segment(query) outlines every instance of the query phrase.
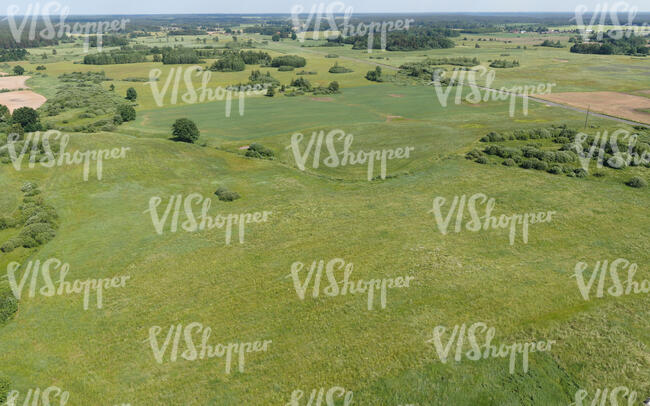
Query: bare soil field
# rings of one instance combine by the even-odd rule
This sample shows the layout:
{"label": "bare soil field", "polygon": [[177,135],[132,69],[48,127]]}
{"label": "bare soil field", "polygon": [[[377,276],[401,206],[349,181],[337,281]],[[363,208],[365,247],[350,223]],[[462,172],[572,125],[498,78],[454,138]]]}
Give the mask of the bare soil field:
{"label": "bare soil field", "polygon": [[4,77],[0,77],[0,89],[5,89],[14,90],[28,88],[26,81],[32,77],[30,76],[9,76],[5,77],[2,75]]}
{"label": "bare soil field", "polygon": [[43,105],[47,100],[45,97],[32,91],[28,90],[26,91],[19,91],[3,93],[0,93],[0,104],[7,106],[12,113],[16,109],[22,107],[30,107],[36,109]]}
{"label": "bare soil field", "polygon": [[557,93],[535,97],[583,109],[591,108],[591,111],[631,120],[643,123],[650,124],[650,114],[638,110],[646,109],[650,109],[650,99],[644,97],[615,92],[568,92],[566,93]]}

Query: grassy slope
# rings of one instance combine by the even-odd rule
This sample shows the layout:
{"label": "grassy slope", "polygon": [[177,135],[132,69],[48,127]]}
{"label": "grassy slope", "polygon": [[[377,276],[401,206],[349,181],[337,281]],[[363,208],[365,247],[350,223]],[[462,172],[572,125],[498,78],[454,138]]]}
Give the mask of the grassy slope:
{"label": "grassy slope", "polygon": [[[631,173],[581,180],[499,166],[481,166],[461,157],[487,131],[565,122],[579,126],[581,115],[536,105],[529,116],[509,120],[504,103],[440,108],[429,90],[376,85],[346,89],[333,103],[288,98],[247,100],[245,117],[224,118],[221,103],[153,109],[144,95],[138,121],[113,134],[74,135],[73,146],[82,150],[118,146],[132,147],[127,160],[106,161],[103,181],[83,182],[80,167],[15,171],[9,165],[0,166],[1,204],[7,211],[16,206],[21,182],[35,178],[62,218],[58,237],[39,251],[36,258],[58,257],[71,264],[71,279],[131,275],[127,288],[107,292],[104,310],[83,311],[80,296],[23,298],[17,319],[0,329],[0,367],[19,390],[56,384],[71,392],[71,404],[186,404],[190,405],[285,404],[292,390],[340,385],[354,391],[357,403],[373,405],[408,403],[431,404],[567,404],[578,387],[589,389],[626,385],[642,393],[648,393],[648,298],[639,296],[583,301],[570,274],[576,262],[626,257],[640,265],[639,279],[648,279],[647,191],[624,187],[619,178]],[[355,146],[362,150],[395,144],[395,133],[417,147],[414,160],[389,166],[389,172],[410,171],[411,175],[374,183],[363,182],[364,168],[310,171],[319,177],[297,171],[284,147],[291,132],[340,127],[355,134]],[[219,184],[243,194],[239,202],[214,204],[211,214],[273,210],[271,223],[248,227],[245,245],[224,246],[223,231],[156,235],[145,211],[150,196],[197,192],[210,196]],[[533,354],[529,374],[510,376],[502,359],[442,365],[427,341],[434,326],[477,322],[497,326],[497,343],[553,338],[559,342],[551,354]],[[146,340],[149,326],[198,321],[213,328],[213,342],[273,339],[270,352],[248,356],[246,374],[225,375],[220,360],[156,364]],[[367,312],[363,295],[299,301],[287,276],[293,262],[341,257],[355,264],[355,279],[416,275],[414,288],[389,292],[387,309]],[[481,193],[497,198],[497,215],[553,209],[559,213],[554,223],[532,226],[529,244],[508,245],[507,234],[501,231],[440,235],[429,211],[433,197]],[[171,143],[161,138],[176,116],[188,116],[198,121],[210,148]],[[281,153],[279,161],[267,162],[245,159],[232,153],[240,145],[257,139]],[[406,119],[385,124],[388,115],[401,115]],[[11,258],[0,255],[2,269]],[[395,93],[405,94],[404,98],[386,97]],[[16,252],[18,259],[32,253]]]}

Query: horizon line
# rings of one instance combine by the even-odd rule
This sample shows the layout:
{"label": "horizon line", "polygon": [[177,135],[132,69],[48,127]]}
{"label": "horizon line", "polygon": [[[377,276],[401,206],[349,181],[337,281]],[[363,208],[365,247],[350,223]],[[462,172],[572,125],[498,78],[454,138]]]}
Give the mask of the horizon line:
{"label": "horizon line", "polygon": [[[357,15],[383,14],[402,15],[411,15],[415,14],[426,15],[455,14],[466,14],[470,15],[483,14],[572,14],[576,11],[361,11],[353,13]],[[79,14],[67,14],[66,16],[88,17],[107,16],[182,16],[203,15],[207,16],[230,15],[235,15],[258,16],[263,15],[292,16],[291,12],[226,12],[193,12],[185,13],[161,12],[159,13],[131,13],[127,14],[121,13]],[[36,16],[60,17],[60,14],[39,14]],[[22,17],[33,16],[33,14],[13,14],[12,17]],[[650,14],[650,9],[648,10],[640,10],[636,13],[644,13]],[[0,17],[9,17],[9,14],[0,14]],[[584,14],[591,14],[597,11],[584,12]],[[334,13],[334,15],[344,15],[344,13]],[[308,12],[304,12],[299,15],[308,15]],[[625,14],[623,11],[618,14]]]}

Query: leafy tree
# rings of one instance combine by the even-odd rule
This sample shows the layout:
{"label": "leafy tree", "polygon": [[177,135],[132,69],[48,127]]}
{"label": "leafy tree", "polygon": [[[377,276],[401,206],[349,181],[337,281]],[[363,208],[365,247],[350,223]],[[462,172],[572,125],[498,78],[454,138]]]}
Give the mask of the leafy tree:
{"label": "leafy tree", "polygon": [[6,122],[10,121],[11,117],[11,114],[7,106],[3,105],[0,104],[0,121]]}
{"label": "leafy tree", "polygon": [[109,86],[109,90],[111,91],[115,91],[115,86],[116,85],[112,84]]}
{"label": "leafy tree", "polygon": [[254,158],[265,159],[273,159],[274,155],[273,151],[267,148],[262,145],[257,143],[252,143],[249,147],[246,153],[245,152],[245,156]]}
{"label": "leafy tree", "polygon": [[234,72],[241,71],[245,70],[245,61],[239,54],[229,53],[223,56],[216,61],[209,69],[213,71],[228,72]]}
{"label": "leafy tree", "polygon": [[281,36],[278,34],[274,34],[272,37],[272,41],[277,42],[279,42],[281,40]]}
{"label": "leafy tree", "polygon": [[294,55],[286,55],[277,57],[272,60],[271,65],[273,67],[288,66],[292,66],[298,68],[306,66],[306,59],[302,57]]}
{"label": "leafy tree", "polygon": [[179,141],[190,143],[194,143],[198,139],[200,135],[200,131],[197,126],[194,122],[186,118],[177,119],[172,126],[172,133],[175,139]]}
{"label": "leafy tree", "polygon": [[32,108],[28,107],[22,107],[17,109],[13,113],[12,118],[12,122],[15,123],[20,124],[26,132],[30,132],[41,131],[42,129],[38,112]]}
{"label": "leafy tree", "polygon": [[131,87],[127,89],[126,95],[126,99],[132,101],[136,101],[137,99],[137,94],[136,90],[132,87]]}
{"label": "leafy tree", "polygon": [[118,107],[118,113],[121,117],[123,122],[125,122],[132,121],[136,119],[136,112],[133,106],[127,104],[123,104]]}
{"label": "leafy tree", "polygon": [[366,75],[366,79],[370,81],[381,82],[383,81],[382,76],[382,71],[381,67],[377,66],[374,71],[368,71]]}
{"label": "leafy tree", "polygon": [[25,70],[22,66],[18,65],[13,68],[13,70],[14,74],[18,76],[22,76],[25,72]]}
{"label": "leafy tree", "polygon": [[274,97],[275,95],[275,88],[273,87],[269,87],[267,90],[266,96],[270,97]]}
{"label": "leafy tree", "polygon": [[332,81],[328,86],[328,90],[334,93],[338,93],[340,88],[339,83],[336,81]]}

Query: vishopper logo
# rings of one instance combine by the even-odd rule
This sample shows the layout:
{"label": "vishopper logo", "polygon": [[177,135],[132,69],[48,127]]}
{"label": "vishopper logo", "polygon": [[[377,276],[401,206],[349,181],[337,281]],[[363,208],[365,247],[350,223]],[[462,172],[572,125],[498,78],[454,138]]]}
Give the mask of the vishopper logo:
{"label": "vishopper logo", "polygon": [[[568,406],[625,406],[637,406],[639,405],[637,392],[623,386],[619,386],[612,389],[605,388],[596,390],[591,401],[589,401],[590,396],[589,392],[583,389],[578,390],[575,395],[575,401]],[[650,397],[643,402],[643,405],[650,406]]]}
{"label": "vishopper logo", "polygon": [[[412,276],[402,276],[394,278],[388,278],[350,281],[355,266],[340,258],[329,260],[325,266],[325,260],[313,261],[308,271],[304,274],[302,281],[300,275],[305,270],[305,264],[301,262],[292,263],[290,277],[293,281],[295,290],[300,300],[305,300],[310,283],[312,284],[312,298],[317,299],[322,292],[324,296],[331,297],[360,294],[367,294],[367,310],[374,310],[375,295],[379,296],[380,309],[385,309],[387,305],[387,293],[389,289],[409,288],[412,281],[416,278]],[[327,280],[328,285],[321,289],[321,282],[324,276]],[[339,274],[338,280],[336,274]]]}
{"label": "vishopper logo", "polygon": [[[55,1],[45,3],[42,9],[40,3],[30,3],[22,14],[19,5],[10,5],[7,9],[7,17],[3,18],[8,21],[13,38],[18,44],[25,40],[24,34],[27,23],[31,20],[27,39],[33,41],[37,38],[48,40],[60,39],[67,35],[85,35],[84,52],[88,52],[90,45],[90,35],[96,35],[96,44],[98,52],[102,50],[103,35],[112,32],[124,31],[129,19],[108,21],[67,24],[66,20],[70,12],[69,7]],[[52,16],[58,16],[58,23],[53,23]],[[38,30],[38,26],[41,21],[45,28]],[[18,25],[17,20],[20,15],[22,20]]]}
{"label": "vishopper logo", "polygon": [[[605,164],[609,167],[619,169],[628,166],[646,166],[650,165],[650,145],[638,142],[638,134],[633,134],[628,131],[623,129],[619,129],[609,135],[608,131],[598,132],[593,136],[583,133],[578,133],[575,138],[571,148],[577,155],[583,169],[588,173],[591,161],[595,160],[597,168],[601,169]],[[623,152],[620,149],[627,146],[627,151]],[[611,156],[607,157],[606,154]]]}
{"label": "vishopper logo", "polygon": [[[68,391],[64,391],[60,388],[56,386],[51,386],[43,390],[39,388],[29,388],[25,396],[21,406],[57,406],[65,406],[70,398],[70,395]],[[7,395],[6,402],[1,405],[4,406],[19,406],[19,402],[21,396],[20,392],[16,390],[12,390]]]}
{"label": "vishopper logo", "polygon": [[[497,331],[494,327],[488,328],[484,322],[473,323],[469,328],[464,324],[460,326],[455,326],[446,344],[443,344],[443,337],[448,329],[444,326],[438,326],[434,328],[433,337],[425,342],[434,345],[437,355],[442,363],[446,364],[449,359],[452,347],[455,345],[454,361],[459,362],[464,358],[473,361],[492,358],[509,358],[509,374],[515,374],[518,353],[522,356],[521,361],[523,373],[527,373],[528,369],[529,353],[551,351],[552,344],[556,344],[556,340],[531,342],[522,344],[518,343],[507,345],[502,344],[498,347],[492,343]],[[485,334],[485,343],[480,345],[476,334]],[[471,348],[468,352],[462,352],[466,338]]]}
{"label": "vishopper logo", "polygon": [[[77,294],[83,294],[83,310],[89,310],[91,291],[96,294],[96,307],[102,310],[104,290],[125,287],[126,282],[131,276],[124,276],[109,278],[65,281],[70,269],[70,265],[55,258],[50,258],[42,263],[38,260],[28,262],[20,279],[17,278],[17,274],[22,265],[17,262],[11,262],[7,268],[7,277],[13,294],[19,301],[23,296],[23,292],[29,279],[29,287],[28,294],[31,299],[37,295],[48,297]],[[42,287],[37,290],[39,283],[39,274],[42,278]],[[57,270],[59,275],[58,281],[53,278]]]}
{"label": "vishopper logo", "polygon": [[28,167],[33,168],[38,164],[46,168],[77,165],[83,165],[83,181],[89,181],[91,161],[95,163],[97,180],[102,180],[103,174],[103,165],[105,160],[114,159],[125,159],[130,147],[123,147],[110,149],[67,152],[66,149],[69,143],[70,136],[55,130],[51,130],[44,133],[37,132],[26,135],[24,141],[20,134],[9,134],[7,145],[0,147],[0,150],[7,148],[13,166],[17,171],[21,170],[25,157],[29,156]]}
{"label": "vishopper logo", "polygon": [[[305,21],[301,21],[301,15],[305,11],[305,7],[301,4],[293,5],[291,12],[294,32],[296,32],[299,42],[305,42],[306,31],[312,30],[313,34],[312,39],[316,40],[320,39],[321,25],[324,19],[329,25],[329,31],[337,32],[344,38],[351,36],[355,36],[362,37],[368,35],[368,53],[372,53],[375,42],[375,34],[380,33],[380,46],[381,50],[386,50],[387,44],[387,32],[408,30],[411,23],[416,21],[412,19],[376,22],[371,22],[367,24],[359,22],[356,27],[349,23],[353,13],[353,6],[347,6],[342,2],[331,2],[326,5],[325,3],[313,4]],[[343,15],[342,20],[342,29],[337,24],[337,13]]]}
{"label": "vishopper logo", "polygon": [[[551,211],[533,213],[493,216],[492,213],[496,205],[496,199],[488,198],[486,194],[479,193],[468,197],[464,195],[454,197],[446,215],[443,215],[443,208],[448,202],[447,198],[439,196],[433,199],[433,208],[427,213],[433,213],[439,231],[444,235],[448,234],[451,221],[455,213],[455,224],[452,232],[458,233],[462,231],[463,227],[470,232],[486,231],[490,229],[509,229],[509,235],[510,245],[514,245],[516,238],[517,226],[521,224],[523,244],[528,242],[529,225],[552,222],[552,216],[557,212]],[[479,205],[484,205],[484,215],[479,215]],[[466,209],[471,219],[464,223]]]}
{"label": "vishopper logo", "polygon": [[[455,90],[454,104],[459,105],[464,101],[473,104],[491,101],[506,101],[510,98],[509,116],[514,118],[518,99],[522,97],[522,111],[524,116],[528,116],[529,95],[533,94],[540,95],[550,94],[556,83],[542,83],[535,85],[516,86],[509,88],[503,87],[499,90],[490,88],[496,78],[496,71],[480,66],[471,70],[462,70],[458,69],[453,71],[450,78],[446,78],[446,72],[440,69],[435,71],[431,83],[434,87],[436,95],[442,107],[446,107],[453,90]],[[470,93],[463,98],[465,85],[469,85]],[[484,85],[479,85],[477,81],[477,73],[479,77],[484,77]],[[443,83],[447,85],[443,90]]]}
{"label": "vishopper logo", "polygon": [[341,403],[336,400],[337,398],[342,400],[342,405],[345,406],[349,406],[353,405],[353,399],[354,395],[352,391],[346,391],[346,388],[335,386],[326,390],[326,388],[314,389],[310,392],[309,400],[305,399],[306,404],[301,401],[306,393],[299,389],[292,391],[290,402],[286,403],[285,406],[321,406],[325,400],[326,406],[333,406],[340,405]]}
{"label": "vishopper logo", "polygon": [[[244,85],[210,88],[209,84],[212,77],[212,72],[200,66],[196,65],[188,68],[178,67],[171,68],[161,88],[159,84],[163,72],[159,69],[151,69],[149,76],[149,82],[155,102],[159,107],[163,107],[167,101],[171,105],[176,105],[179,101],[189,104],[218,101],[225,101],[225,117],[231,117],[232,103],[233,98],[238,98],[239,115],[244,116],[245,106],[245,97],[266,95],[268,89],[273,84],[264,84]],[[201,84],[199,88],[195,87],[193,79],[200,79]]]}
{"label": "vishopper logo", "polygon": [[[165,360],[165,354],[168,354],[167,362],[178,362],[179,357],[187,361],[194,361],[225,357],[224,363],[225,373],[230,375],[234,356],[238,362],[238,371],[243,374],[245,367],[245,355],[252,352],[267,352],[272,340],[266,340],[251,342],[241,342],[212,345],[208,344],[212,329],[198,322],[192,322],[184,327],[180,324],[170,326],[162,344],[159,341],[158,337],[163,330],[160,326],[154,326],[149,329],[149,338],[144,342],[149,342],[155,359],[158,364],[163,364]],[[196,335],[200,335],[200,346],[195,345]],[[170,344],[172,348],[168,351]],[[185,350],[179,353],[184,347]]]}
{"label": "vishopper logo", "polygon": [[[613,297],[619,297],[623,295],[638,294],[646,294],[650,293],[650,280],[635,281],[635,276],[638,270],[638,265],[623,258],[618,258],[610,263],[608,260],[596,262],[590,275],[587,279],[585,273],[588,270],[589,264],[585,262],[576,263],[574,276],[581,294],[584,300],[590,300],[590,294],[595,292],[595,297],[600,298],[604,297],[606,294]],[[627,270],[627,278],[623,279],[619,273]],[[596,279],[599,283],[595,286]],[[611,281],[607,283],[608,278]],[[605,289],[609,285],[609,288]]]}
{"label": "vishopper logo", "polygon": [[[386,179],[387,173],[387,161],[395,159],[409,159],[411,153],[416,147],[408,147],[391,149],[351,152],[354,136],[338,129],[330,131],[326,136],[325,131],[313,132],[303,151],[301,151],[301,144],[305,138],[302,133],[294,133],[291,138],[291,145],[285,149],[291,150],[296,164],[301,171],[305,171],[308,159],[313,152],[312,168],[318,169],[321,163],[321,154],[324,145],[328,154],[322,161],[325,166],[330,168],[343,167],[350,165],[367,165],[367,181],[374,180],[375,163],[379,161],[379,175],[382,179]],[[337,146],[342,147],[342,151],[337,151]]]}
{"label": "vishopper logo", "polygon": [[[589,18],[589,24],[586,24],[584,18],[589,9],[586,5],[578,5],[575,10],[575,15],[571,20],[575,20],[584,41],[588,41],[593,34],[596,40],[601,41],[606,33],[609,38],[617,40],[633,36],[646,36],[650,34],[650,30],[647,30],[648,24],[644,22],[642,25],[633,25],[633,22],[638,12],[638,7],[632,6],[626,2],[623,1],[614,3],[610,6],[606,3],[598,3]],[[618,16],[627,13],[626,24],[622,24]],[[604,30],[608,22],[615,28],[606,31]],[[593,25],[598,22],[596,30]],[[609,21],[606,20],[609,14]]]}
{"label": "vishopper logo", "polygon": [[[214,217],[207,214],[212,204],[212,199],[203,197],[200,193],[192,193],[184,198],[180,195],[174,195],[170,197],[162,216],[157,211],[162,202],[162,198],[157,196],[150,198],[149,207],[144,213],[149,213],[156,233],[160,235],[164,233],[166,225],[169,221],[169,232],[174,233],[178,231],[181,215],[185,214],[185,220],[179,226],[184,231],[191,232],[225,228],[225,245],[231,245],[233,226],[238,226],[240,244],[244,244],[246,225],[252,223],[266,223],[272,212],[268,211],[251,213],[218,215]],[[194,213],[194,205],[201,207],[201,214],[197,217]]]}

